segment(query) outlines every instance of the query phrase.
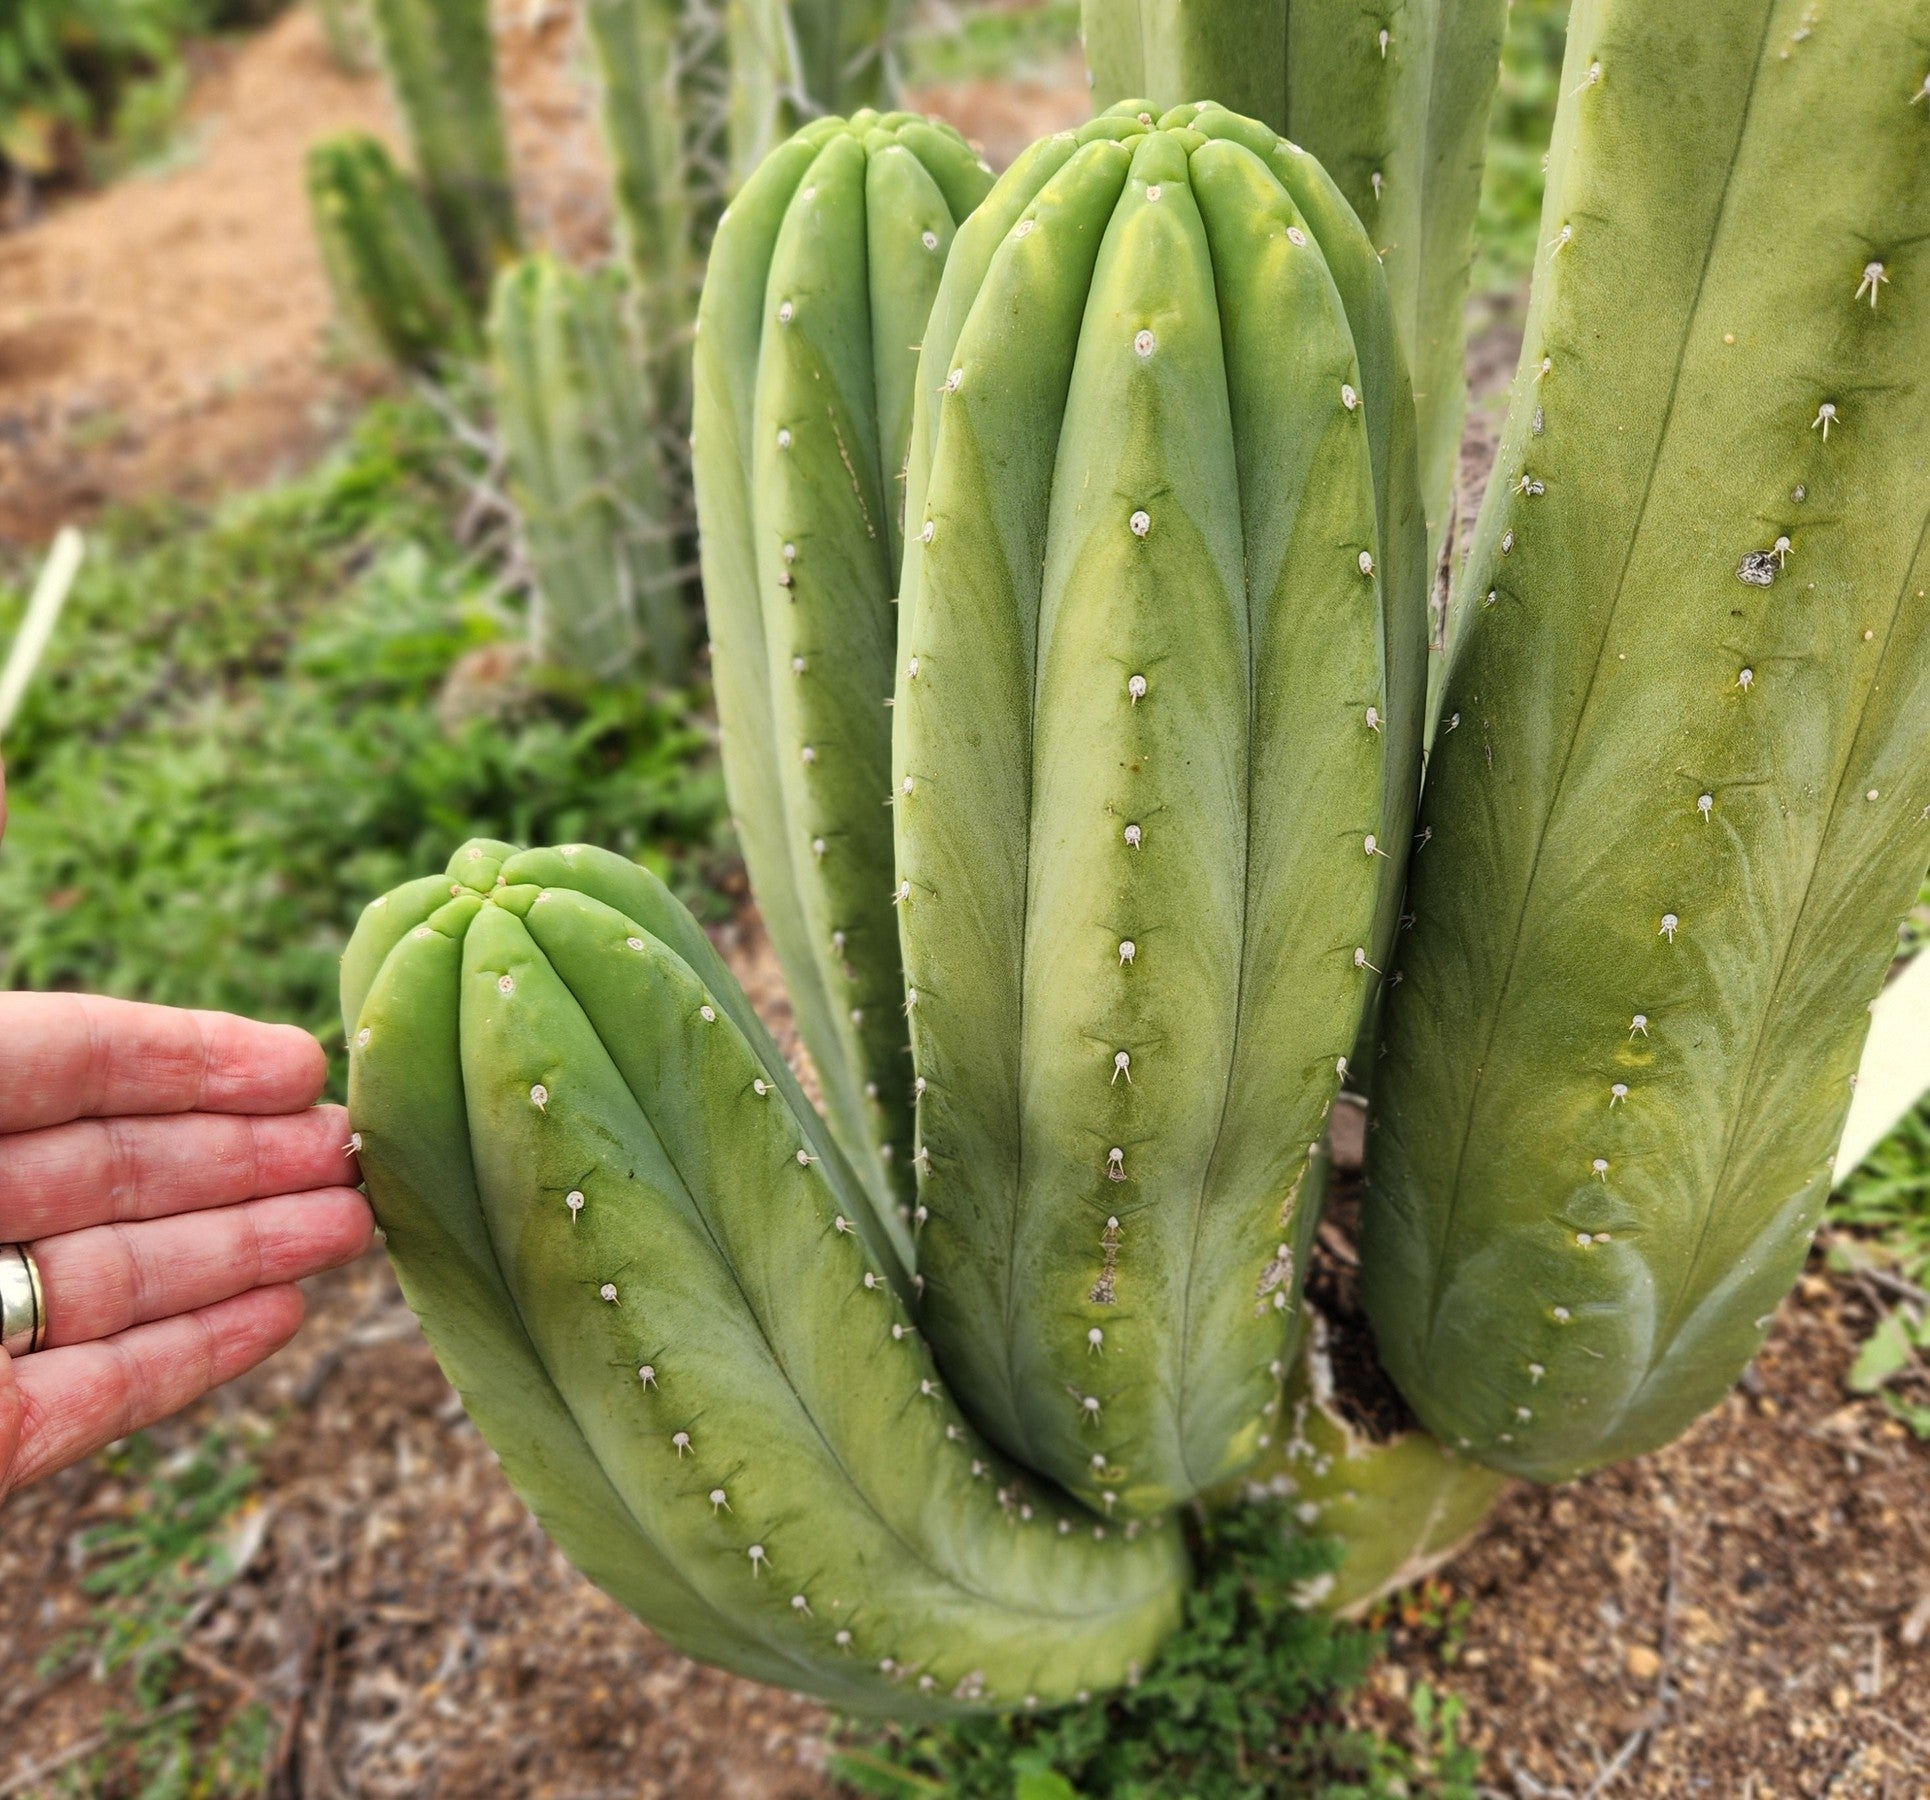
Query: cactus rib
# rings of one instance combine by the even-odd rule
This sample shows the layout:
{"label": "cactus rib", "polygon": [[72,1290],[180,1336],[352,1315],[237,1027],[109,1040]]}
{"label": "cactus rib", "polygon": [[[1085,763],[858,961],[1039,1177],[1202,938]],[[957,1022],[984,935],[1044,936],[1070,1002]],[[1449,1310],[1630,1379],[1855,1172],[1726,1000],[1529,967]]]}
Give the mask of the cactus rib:
{"label": "cactus rib", "polygon": [[441,1359],[523,1495],[577,1565],[688,1653],[864,1711],[918,1715],[1056,1702],[1131,1678],[1177,1621],[1185,1558],[1174,1528],[1115,1527],[1024,1483],[983,1443],[949,1398],[914,1327],[888,1238],[702,933],[651,878],[618,858],[580,848],[522,853],[480,841],[458,852],[445,881],[413,883],[370,911],[345,964],[344,1011],[351,1024],[351,1107],[370,1190],[403,1281]]}
{"label": "cactus rib", "polygon": [[[1738,0],[1661,15],[1631,0],[1581,0],[1572,17],[1534,303],[1499,462],[1457,601],[1457,642],[1428,780],[1399,988],[1392,994],[1362,1252],[1381,1357],[1430,1428],[1498,1467],[1555,1480],[1662,1445],[1721,1397],[1754,1353],[1816,1230],[1865,1028],[1930,843],[1930,305],[1930,117],[1908,103],[1923,44],[1921,6],[1886,0],[1820,22],[1794,0]],[[1815,216],[1792,225],[1791,194],[1815,199]],[[1611,342],[1597,324],[1610,293],[1620,322]]]}
{"label": "cactus rib", "polygon": [[1419,710],[1425,568],[1410,441],[1395,431],[1407,384],[1371,247],[1313,159],[1222,110],[1187,107],[1160,121],[1130,103],[1022,158],[961,232],[926,334],[908,494],[894,767],[901,919],[917,1076],[925,1316],[946,1371],[995,1439],[1087,1499],[1152,1512],[1235,1472],[1257,1453],[1293,1306],[1295,1194],[1374,983],[1376,923],[1405,773],[1377,720]]}

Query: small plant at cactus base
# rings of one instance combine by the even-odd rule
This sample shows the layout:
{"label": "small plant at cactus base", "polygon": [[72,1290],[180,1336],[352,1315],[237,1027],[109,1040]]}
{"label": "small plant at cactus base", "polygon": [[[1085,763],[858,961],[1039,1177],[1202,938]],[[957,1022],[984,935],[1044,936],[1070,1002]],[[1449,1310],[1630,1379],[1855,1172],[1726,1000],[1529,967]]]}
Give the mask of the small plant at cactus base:
{"label": "small plant at cactus base", "polygon": [[1296,1533],[1278,1500],[1219,1515],[1198,1526],[1195,1578],[1185,1619],[1154,1668],[1135,1688],[1040,1720],[995,1718],[916,1729],[843,1725],[833,1733],[828,1770],[856,1793],[898,1800],[1256,1800],[1287,1793],[1313,1800],[1380,1800],[1397,1795],[1471,1800],[1478,1772],[1476,1755],[1460,1741],[1461,1709],[1424,1686],[1413,1697],[1409,1730],[1401,1740],[1377,1736],[1341,1723],[1336,1709],[1360,1683],[1381,1647],[1377,1634],[1306,1609],[1296,1597],[1341,1563],[1340,1546]]}

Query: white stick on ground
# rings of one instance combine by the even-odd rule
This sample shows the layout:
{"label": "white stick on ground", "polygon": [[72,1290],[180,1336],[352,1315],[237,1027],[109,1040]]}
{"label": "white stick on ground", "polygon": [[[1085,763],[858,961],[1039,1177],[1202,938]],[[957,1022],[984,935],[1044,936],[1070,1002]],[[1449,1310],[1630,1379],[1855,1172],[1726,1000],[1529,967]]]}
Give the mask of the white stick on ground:
{"label": "white stick on ground", "polygon": [[40,573],[23,620],[0,674],[0,738],[4,738],[50,639],[83,560],[85,545],[80,531],[68,525],[58,533]]}

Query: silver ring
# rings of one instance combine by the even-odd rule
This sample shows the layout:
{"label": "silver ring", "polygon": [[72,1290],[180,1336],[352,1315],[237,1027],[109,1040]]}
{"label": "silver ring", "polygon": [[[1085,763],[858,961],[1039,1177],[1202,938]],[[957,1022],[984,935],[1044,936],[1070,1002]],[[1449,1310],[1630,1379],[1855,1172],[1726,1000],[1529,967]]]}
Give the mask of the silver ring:
{"label": "silver ring", "polygon": [[0,1246],[0,1350],[13,1357],[33,1353],[41,1349],[46,1336],[47,1318],[44,1292],[39,1266],[26,1244]]}

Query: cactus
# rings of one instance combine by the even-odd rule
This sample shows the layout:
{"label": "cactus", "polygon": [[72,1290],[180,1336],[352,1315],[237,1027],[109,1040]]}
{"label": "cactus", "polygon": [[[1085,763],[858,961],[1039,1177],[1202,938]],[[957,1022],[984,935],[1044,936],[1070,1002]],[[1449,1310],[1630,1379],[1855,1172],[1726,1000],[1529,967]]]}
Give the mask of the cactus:
{"label": "cactus", "polygon": [[910,1196],[910,1075],[892,883],[889,716],[902,519],[900,481],[909,435],[918,346],[957,223],[978,203],[990,180],[958,134],[907,114],[818,121],[772,159],[737,199],[715,245],[698,343],[696,457],[705,580],[726,774],[747,863],[839,1141],[880,1198]]}
{"label": "cactus", "polygon": [[657,675],[675,684],[688,674],[690,629],[674,537],[666,523],[651,395],[623,320],[620,281],[610,272],[583,274],[541,256],[507,268],[497,281],[489,324],[490,369],[522,534],[538,595],[536,639],[541,650],[563,665],[604,680],[626,674],[644,648]]}
{"label": "cactus", "polygon": [[1336,1384],[1332,1329],[1319,1311],[1309,1306],[1305,1339],[1288,1375],[1280,1404],[1279,1445],[1238,1484],[1244,1499],[1289,1499],[1299,1529],[1337,1542],[1344,1555],[1338,1570],[1308,1585],[1302,1599],[1344,1617],[1357,1617],[1391,1594],[1426,1578],[1463,1549],[1484,1525],[1506,1477],[1446,1449],[1424,1430],[1358,1413]]}
{"label": "cactus", "polygon": [[747,179],[789,135],[814,118],[890,108],[898,97],[895,45],[906,8],[905,0],[727,0],[732,81],[731,154],[739,180]]}
{"label": "cactus", "polygon": [[1022,157],[960,233],[924,338],[908,489],[893,768],[900,916],[916,1073],[925,1322],[951,1381],[995,1441],[1079,1494],[1127,1513],[1153,1512],[1236,1472],[1258,1453],[1293,1312],[1295,1193],[1373,987],[1417,769],[1427,576],[1406,377],[1377,256],[1338,191],[1310,157],[1224,110],[1183,107],[1155,124],[1131,103]]}
{"label": "cactus", "polygon": [[1461,589],[1443,725],[1434,745],[1401,963],[1379,1079],[1362,1254],[1382,1361],[1432,1430],[1497,1466],[1547,1481],[1662,1445],[1730,1388],[1798,1273],[1823,1208],[1867,1017],[1930,853],[1930,131],[1924,10],[1917,0],[1869,0],[1844,19],[1786,0],[1665,8],[1635,0],[1578,0],[1571,21],[1533,307],[1502,449]]}
{"label": "cactus", "polygon": [[469,302],[419,194],[376,138],[353,130],[315,143],[308,152],[307,179],[312,217],[324,266],[342,318],[368,347],[406,366],[429,368],[446,356],[473,355],[477,333]]}
{"label": "cactus", "polygon": [[614,171],[615,221],[639,305],[643,344],[652,365],[667,438],[687,435],[690,406],[689,339],[702,277],[703,262],[730,184],[727,137],[731,77],[722,9],[714,0],[591,0],[585,18],[598,72],[602,134]]}
{"label": "cactus", "polygon": [[1496,87],[1508,0],[1111,0],[1084,0],[1085,39],[1098,105],[1145,92],[1164,105],[1210,96],[1232,110],[1257,117],[1311,151],[1333,176],[1380,250],[1414,383],[1421,475],[1432,553],[1438,558],[1452,531],[1465,396],[1465,326],[1472,234],[1482,177],[1485,131]]}
{"label": "cactus", "polygon": [[431,214],[467,289],[480,305],[497,270],[517,253],[519,239],[504,123],[496,79],[488,0],[371,0],[384,65],[401,112],[417,172]]}
{"label": "cactus", "polygon": [[870,1204],[702,931],[657,881],[622,858],[583,848],[527,852],[480,841],[459,850],[446,875],[409,883],[368,909],[343,961],[343,1004],[360,1163],[404,1288],[444,1366],[527,1503],[582,1571],[689,1654],[865,1712],[920,1714],[1057,1702],[1130,1679],[1179,1618],[1186,1562],[1174,1527],[1114,1526],[1042,1491],[1030,1497],[951,1401],[911,1320],[908,1282]]}

